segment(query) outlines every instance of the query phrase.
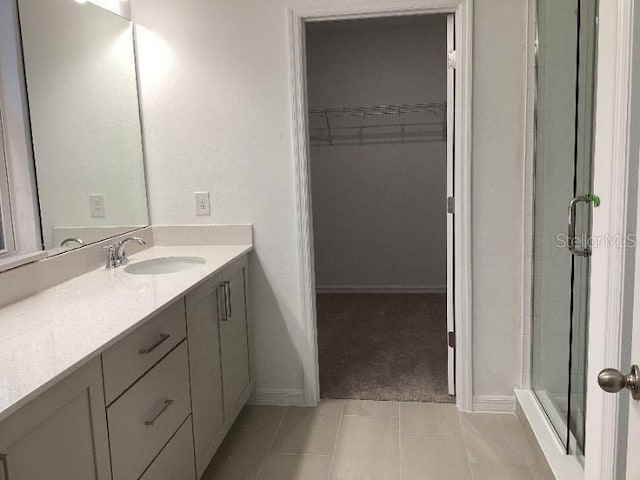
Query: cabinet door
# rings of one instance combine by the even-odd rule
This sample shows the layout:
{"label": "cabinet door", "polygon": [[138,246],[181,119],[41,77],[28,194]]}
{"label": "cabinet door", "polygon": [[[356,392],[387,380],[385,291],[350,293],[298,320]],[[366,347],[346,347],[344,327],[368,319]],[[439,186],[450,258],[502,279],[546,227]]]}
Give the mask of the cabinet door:
{"label": "cabinet door", "polygon": [[219,310],[223,299],[218,297],[221,276],[216,276],[186,297],[187,316],[187,328],[189,348],[192,404],[192,413],[194,428],[194,440],[198,472],[202,473],[211,459],[217,445],[213,445],[224,422],[222,375],[220,355]]}
{"label": "cabinet door", "polygon": [[226,287],[227,307],[223,313],[220,324],[220,330],[225,409],[228,416],[242,406],[237,404],[238,401],[251,381],[251,365],[250,360],[246,300],[246,287],[247,261],[245,257],[224,270],[223,274]]}
{"label": "cabinet door", "polygon": [[110,464],[106,418],[100,361],[99,357],[60,382],[12,415],[0,424],[0,452],[3,456],[5,464],[0,470],[1,480],[32,480],[36,479],[59,480],[110,480]]}

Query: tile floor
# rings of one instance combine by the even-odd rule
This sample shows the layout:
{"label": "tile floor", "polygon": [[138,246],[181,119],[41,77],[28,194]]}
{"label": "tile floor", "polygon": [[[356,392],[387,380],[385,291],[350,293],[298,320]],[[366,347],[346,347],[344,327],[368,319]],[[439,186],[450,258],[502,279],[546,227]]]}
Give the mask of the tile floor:
{"label": "tile floor", "polygon": [[515,415],[462,414],[451,404],[385,402],[350,400],[326,400],[318,407],[288,407],[246,406],[204,475],[205,480],[468,480],[519,480],[538,479],[539,475],[534,453]]}

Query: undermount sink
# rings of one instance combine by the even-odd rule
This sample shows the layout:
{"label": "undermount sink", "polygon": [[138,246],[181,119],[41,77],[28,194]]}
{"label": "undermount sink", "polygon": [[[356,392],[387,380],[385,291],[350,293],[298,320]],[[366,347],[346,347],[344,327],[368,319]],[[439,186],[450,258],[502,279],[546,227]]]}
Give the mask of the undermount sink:
{"label": "undermount sink", "polygon": [[123,269],[127,273],[138,275],[158,275],[174,273],[191,269],[206,264],[206,259],[199,257],[160,257],[129,264]]}

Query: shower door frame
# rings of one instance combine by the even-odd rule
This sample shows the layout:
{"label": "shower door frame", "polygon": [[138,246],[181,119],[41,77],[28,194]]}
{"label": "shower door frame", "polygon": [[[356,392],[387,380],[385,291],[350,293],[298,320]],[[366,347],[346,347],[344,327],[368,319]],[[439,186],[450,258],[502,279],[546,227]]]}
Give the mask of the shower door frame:
{"label": "shower door frame", "polygon": [[304,404],[315,405],[320,399],[316,316],[312,218],[310,189],[309,142],[307,114],[304,23],[316,21],[356,19],[423,14],[455,14],[456,59],[454,165],[455,175],[455,242],[448,249],[453,247],[456,261],[454,270],[456,346],[455,350],[456,404],[461,411],[473,411],[472,347],[471,230],[471,161],[472,127],[472,36],[473,0],[402,0],[387,4],[374,0],[367,0],[354,5],[342,5],[310,7],[290,7],[288,11],[292,102],[293,150],[295,169],[295,190],[297,213],[297,241],[300,269],[301,332],[298,344],[303,366],[302,373],[304,384]]}
{"label": "shower door frame", "polygon": [[[624,338],[630,329],[629,307],[633,305],[633,288],[629,288],[629,281],[633,282],[634,255],[629,250],[608,243],[594,245],[591,261],[591,276],[590,280],[588,366],[585,460],[585,480],[612,480],[623,477],[626,453],[626,412],[622,405],[627,399],[623,394],[611,395],[601,390],[597,383],[597,373],[604,368],[616,368],[626,372],[629,368],[629,359],[625,357]],[[594,192],[602,198],[602,205],[593,212],[593,238],[599,241],[609,234],[625,240],[628,233],[636,233],[629,228],[630,216],[635,213],[633,195],[629,196],[629,183],[637,182],[637,178],[629,178],[630,166],[629,141],[633,26],[633,0],[606,0],[599,3],[597,74],[594,143]]]}

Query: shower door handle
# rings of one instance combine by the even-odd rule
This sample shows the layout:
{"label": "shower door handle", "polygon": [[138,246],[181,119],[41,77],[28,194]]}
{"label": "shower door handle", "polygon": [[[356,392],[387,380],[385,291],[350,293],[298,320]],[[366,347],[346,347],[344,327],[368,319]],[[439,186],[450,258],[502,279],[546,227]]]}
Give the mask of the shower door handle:
{"label": "shower door handle", "polygon": [[636,365],[631,366],[631,374],[625,375],[616,369],[608,368],[601,371],[598,376],[598,383],[603,390],[609,393],[617,393],[625,388],[631,391],[632,396],[634,400],[640,400],[640,368]]}
{"label": "shower door handle", "polygon": [[568,233],[567,238],[569,251],[574,255],[578,256],[587,257],[591,255],[591,249],[587,247],[581,249],[576,247],[576,216],[577,204],[583,202],[588,204],[593,203],[596,207],[599,203],[599,199],[594,195],[587,195],[583,196],[578,196],[573,198],[569,203]]}

